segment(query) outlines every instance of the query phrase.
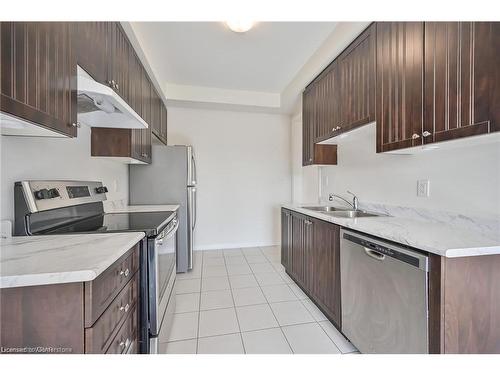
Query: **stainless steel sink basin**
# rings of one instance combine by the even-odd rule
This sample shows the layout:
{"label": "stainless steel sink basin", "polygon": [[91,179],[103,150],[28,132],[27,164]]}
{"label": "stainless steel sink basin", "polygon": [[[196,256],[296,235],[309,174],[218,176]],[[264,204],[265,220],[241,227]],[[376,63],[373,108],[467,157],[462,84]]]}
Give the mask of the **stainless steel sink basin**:
{"label": "stainless steel sink basin", "polygon": [[345,211],[329,212],[328,214],[335,217],[344,218],[350,218],[369,217],[374,217],[381,216],[383,215],[356,210],[343,210]]}
{"label": "stainless steel sink basin", "polygon": [[349,211],[349,209],[340,208],[329,206],[304,206],[300,208],[311,210],[313,211],[324,212],[338,212]]}

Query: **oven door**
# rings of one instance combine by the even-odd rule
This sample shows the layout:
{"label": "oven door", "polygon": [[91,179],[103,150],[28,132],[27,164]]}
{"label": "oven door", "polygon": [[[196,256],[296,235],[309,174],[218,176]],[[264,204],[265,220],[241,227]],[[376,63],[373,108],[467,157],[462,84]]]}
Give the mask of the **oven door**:
{"label": "oven door", "polygon": [[179,222],[176,216],[167,226],[154,240],[154,246],[150,246],[149,251],[149,310],[150,332],[151,336],[157,336],[160,330],[170,296],[175,282],[176,264],[177,231],[179,226]]}

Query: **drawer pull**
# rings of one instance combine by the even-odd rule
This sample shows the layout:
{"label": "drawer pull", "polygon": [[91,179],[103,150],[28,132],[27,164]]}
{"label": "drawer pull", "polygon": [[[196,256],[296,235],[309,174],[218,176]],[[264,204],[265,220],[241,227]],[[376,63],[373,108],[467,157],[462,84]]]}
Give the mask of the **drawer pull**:
{"label": "drawer pull", "polygon": [[119,310],[122,311],[126,312],[124,313],[128,312],[128,311],[130,307],[128,303],[124,306],[120,306]]}
{"label": "drawer pull", "polygon": [[126,277],[128,277],[128,276],[130,272],[128,268],[124,271],[122,269],[119,273],[119,275]]}

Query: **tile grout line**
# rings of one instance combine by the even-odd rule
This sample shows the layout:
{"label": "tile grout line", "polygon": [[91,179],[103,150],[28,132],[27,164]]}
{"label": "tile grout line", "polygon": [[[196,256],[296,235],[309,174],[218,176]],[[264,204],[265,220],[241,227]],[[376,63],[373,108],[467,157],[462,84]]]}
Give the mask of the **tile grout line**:
{"label": "tile grout line", "polygon": [[[269,302],[268,303],[269,309],[270,309],[282,334],[289,347],[292,354],[295,354],[293,349],[284,332],[279,321],[276,316]],[[267,302],[267,298],[264,293],[260,284],[257,279],[257,282],[260,289],[266,300]],[[255,273],[254,276],[255,278]]]}
{"label": "tile grout line", "polygon": [[[312,324],[317,324],[321,326],[318,322],[307,322],[305,323],[300,323],[288,324],[281,326],[280,327],[279,322],[277,327],[262,328],[254,329],[253,329],[246,331],[240,333],[246,333],[269,330],[274,329],[285,327],[291,327]],[[237,332],[232,332],[234,333],[229,333],[219,334],[201,337],[199,338],[206,338],[224,336],[237,334]],[[187,339],[183,339],[168,341],[167,343],[193,340],[196,338],[185,338]],[[251,305],[242,306],[245,307],[249,306],[253,306],[270,305],[266,303],[263,304]],[[349,353],[345,353],[345,354],[352,353],[352,352],[347,352]],[[227,310],[229,308],[222,308]],[[275,314],[274,313],[271,308],[272,313]]]}
{"label": "tile grout line", "polygon": [[[229,285],[230,287],[230,289],[229,289],[233,303],[233,307],[235,314],[238,326],[239,331],[239,335],[243,350],[243,354],[247,354],[242,336],[241,326],[239,320],[235,302],[233,292],[231,288],[231,285]],[[223,253],[224,264],[226,269],[226,273],[228,273],[227,270],[226,257],[225,259],[224,255]],[[230,284],[229,277],[229,273],[228,276],[228,281]]]}
{"label": "tile grout line", "polygon": [[[315,323],[318,324],[321,329],[326,335],[338,350],[339,350],[340,354],[344,354],[340,349],[335,342],[326,331],[320,323],[321,322],[317,321],[313,314],[312,314],[304,303],[303,300],[299,300],[300,302],[304,307],[310,314],[314,320]],[[311,303],[312,303],[314,304],[315,303],[311,301]],[[328,319],[325,321],[329,321]],[[321,313],[324,315],[322,312]],[[326,316],[325,317],[326,319]]]}
{"label": "tile grout line", "polygon": [[196,346],[196,354],[198,354],[199,340],[200,323],[201,311],[201,293],[203,278],[203,267],[205,254],[203,252],[202,254],[201,260],[200,279],[200,291],[198,309],[198,325],[197,329]]}

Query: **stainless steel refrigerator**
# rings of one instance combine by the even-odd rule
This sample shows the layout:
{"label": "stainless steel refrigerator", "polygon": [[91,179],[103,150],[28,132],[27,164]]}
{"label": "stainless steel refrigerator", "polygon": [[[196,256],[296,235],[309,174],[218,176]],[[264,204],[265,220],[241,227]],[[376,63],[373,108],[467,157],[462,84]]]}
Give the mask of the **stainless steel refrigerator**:
{"label": "stainless steel refrigerator", "polygon": [[152,145],[152,164],[146,165],[129,165],[129,193],[131,205],[148,204],[180,204],[178,215],[180,222],[178,231],[177,260],[177,272],[185,272],[193,267],[194,232],[196,225],[196,163],[192,146],[176,146]]}

